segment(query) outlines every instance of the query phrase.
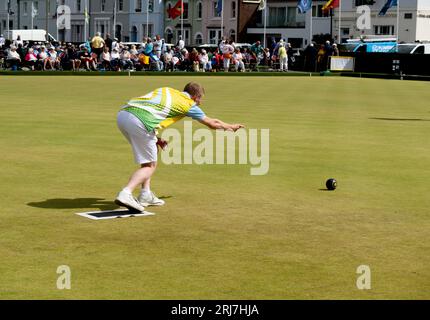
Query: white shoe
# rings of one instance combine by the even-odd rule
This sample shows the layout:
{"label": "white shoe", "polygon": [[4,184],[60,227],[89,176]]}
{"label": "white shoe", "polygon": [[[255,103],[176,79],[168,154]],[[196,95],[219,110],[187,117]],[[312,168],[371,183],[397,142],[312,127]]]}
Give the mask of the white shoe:
{"label": "white shoe", "polygon": [[127,191],[122,190],[118,195],[115,201],[117,205],[125,207],[132,211],[136,211],[143,212],[146,208],[136,200],[131,193],[125,192]]}
{"label": "white shoe", "polygon": [[141,193],[138,199],[138,200],[142,206],[161,206],[165,204],[165,201],[158,198],[157,198],[153,192],[147,192],[145,193]]}

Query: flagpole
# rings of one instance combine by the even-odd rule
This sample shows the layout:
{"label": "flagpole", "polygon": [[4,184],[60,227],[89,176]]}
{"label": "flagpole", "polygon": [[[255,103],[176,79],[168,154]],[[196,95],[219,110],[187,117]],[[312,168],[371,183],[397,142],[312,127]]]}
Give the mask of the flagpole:
{"label": "flagpole", "polygon": [[31,29],[33,29],[34,21],[34,3],[35,2],[31,1]]}
{"label": "flagpole", "polygon": [[267,3],[265,3],[264,12],[264,22],[263,41],[263,45],[265,49],[266,47],[266,33],[267,17]]}
{"label": "flagpole", "polygon": [[397,28],[396,33],[396,42],[399,43],[399,28],[400,12],[400,0],[397,0],[397,23],[396,30]]}
{"label": "flagpole", "polygon": [[113,15],[113,39],[117,38],[116,37],[116,17],[117,11],[116,13],[117,9],[117,0],[114,0]]}
{"label": "flagpole", "polygon": [[224,20],[223,16],[224,8],[224,0],[222,0],[221,13],[221,42],[224,38],[224,33],[223,31],[224,27]]}
{"label": "flagpole", "polygon": [[340,44],[342,43],[341,36],[341,8],[342,8],[341,6],[342,0],[339,0],[339,34],[338,43]]}
{"label": "flagpole", "polygon": [[149,35],[149,0],[147,0],[147,7],[146,22],[146,36],[148,39]]}
{"label": "flagpole", "polygon": [[310,37],[309,44],[313,43],[312,42],[313,32],[313,22],[312,18],[313,19],[312,7],[311,5],[310,14]]}
{"label": "flagpole", "polygon": [[87,15],[88,13],[87,0],[85,0],[84,17],[84,42],[86,42],[87,38]]}
{"label": "flagpole", "polygon": [[186,45],[184,34],[183,24],[183,20],[184,4],[182,0],[181,2],[181,38],[184,42],[184,45]]}
{"label": "flagpole", "polygon": [[49,12],[50,8],[50,0],[46,0],[46,9],[45,7],[46,13],[46,39],[48,39],[49,25],[49,16],[50,10]]}
{"label": "flagpole", "polygon": [[10,29],[10,0],[6,0],[8,1],[7,6],[7,33],[6,38],[7,40],[10,36],[9,37]]}
{"label": "flagpole", "polygon": [[[55,24],[57,29],[57,34],[56,32],[57,36],[57,41],[61,41],[59,39],[59,30],[58,23]],[[55,15],[57,18],[58,20],[58,2],[56,2],[56,15]]]}

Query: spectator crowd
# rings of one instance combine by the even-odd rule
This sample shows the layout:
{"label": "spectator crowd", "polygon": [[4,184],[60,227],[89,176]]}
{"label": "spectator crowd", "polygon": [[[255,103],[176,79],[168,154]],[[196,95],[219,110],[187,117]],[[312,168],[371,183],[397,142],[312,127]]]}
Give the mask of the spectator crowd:
{"label": "spectator crowd", "polygon": [[[296,61],[291,44],[282,39],[277,42],[274,38],[265,49],[259,40],[251,45],[238,45],[230,40],[222,40],[218,46],[212,46],[196,48],[186,48],[181,38],[176,45],[168,44],[158,35],[153,38],[145,38],[142,43],[123,43],[107,34],[104,39],[98,32],[94,37],[90,38],[83,44],[38,42],[31,43],[22,41],[19,36],[16,41],[9,41],[0,36],[0,66],[4,69],[32,71],[36,70],[105,71],[163,71],[167,72],[178,71],[211,72],[223,71],[227,72],[232,71],[241,72],[256,70],[260,67],[264,67],[268,70],[288,71],[290,66]],[[340,55],[336,44],[331,45],[329,41],[317,49],[314,43],[310,44],[304,51],[304,67],[306,71],[317,71],[326,70],[330,55]]]}

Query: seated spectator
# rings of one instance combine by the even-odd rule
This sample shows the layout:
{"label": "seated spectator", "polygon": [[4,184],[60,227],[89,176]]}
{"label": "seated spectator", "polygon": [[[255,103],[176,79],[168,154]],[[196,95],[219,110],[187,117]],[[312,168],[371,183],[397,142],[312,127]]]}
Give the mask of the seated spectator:
{"label": "seated spectator", "polygon": [[70,61],[73,71],[79,71],[79,69],[81,65],[82,62],[79,56],[78,52],[75,47],[76,46],[70,45],[67,49],[67,54],[70,60]]}
{"label": "seated spectator", "polygon": [[134,69],[138,63],[138,55],[139,57],[138,51],[136,47],[136,45],[131,45],[130,51],[130,58],[133,64]]}
{"label": "seated spectator", "polygon": [[101,59],[102,65],[105,70],[111,70],[111,55],[108,47],[105,47],[102,54],[101,55]]}
{"label": "seated spectator", "polygon": [[158,58],[157,53],[154,48],[153,53],[151,53],[149,57],[150,57],[150,63],[155,66],[157,72],[158,71],[162,71],[164,67],[163,62]]}
{"label": "seated spectator", "polygon": [[184,61],[184,56],[179,48],[180,47],[175,47],[172,60],[174,67],[180,70],[185,70]]}
{"label": "seated spectator", "polygon": [[16,51],[16,47],[15,46],[11,46],[8,52],[6,63],[7,61],[7,63],[14,71],[18,69],[20,65],[21,61],[21,59],[19,55]]}
{"label": "seated spectator", "polygon": [[235,65],[235,70],[238,71],[244,72],[245,70],[245,65],[244,65],[242,53],[241,53],[239,48],[236,48],[233,54],[233,57],[232,57],[234,65]]}
{"label": "seated spectator", "polygon": [[120,62],[123,69],[124,70],[132,70],[133,68],[133,62],[131,61],[131,57],[130,53],[127,49],[127,47],[121,52],[120,57]]}
{"label": "seated spectator", "polygon": [[186,48],[184,48],[180,51],[183,58],[181,62],[181,70],[186,71],[190,70],[191,68],[190,54]]}
{"label": "seated spectator", "polygon": [[83,51],[81,51],[80,56],[81,62],[84,66],[88,72],[89,71],[93,70],[96,71],[97,69],[97,67],[94,59],[89,52],[87,48],[88,47],[83,47]]}
{"label": "seated spectator", "polygon": [[216,70],[217,71],[221,70],[221,69],[223,66],[223,57],[221,53],[220,54],[219,49],[216,49],[213,55],[211,63],[212,65],[212,69]]}
{"label": "seated spectator", "polygon": [[46,70],[46,66],[48,62],[48,54],[46,51],[46,50],[45,46],[41,46],[40,49],[38,56],[38,63],[37,63],[41,68],[44,72]]}
{"label": "seated spectator", "polygon": [[27,66],[31,68],[30,69],[34,71],[36,63],[37,63],[37,57],[34,53],[34,49],[30,47],[25,57],[25,61]]}
{"label": "seated spectator", "polygon": [[205,49],[202,49],[201,53],[199,56],[199,61],[202,66],[202,70],[203,72],[207,71],[211,71],[212,69],[211,63],[208,55]]}
{"label": "seated spectator", "polygon": [[120,59],[120,55],[117,48],[116,47],[112,50],[111,57],[111,67],[113,71],[119,71],[121,70]]}
{"label": "seated spectator", "polygon": [[20,55],[21,61],[25,61],[25,57],[27,52],[27,48],[26,47],[25,48],[23,44],[19,44],[17,48],[16,52]]}
{"label": "seated spectator", "polygon": [[118,40],[118,38],[114,38],[114,41],[112,43],[112,50],[115,49],[117,49],[118,53],[120,49],[120,44]]}
{"label": "seated spectator", "polygon": [[59,61],[57,55],[57,51],[56,53],[55,48],[51,47],[49,50],[48,55],[47,64],[51,70],[55,70],[58,69],[59,65]]}
{"label": "seated spectator", "polygon": [[199,60],[199,54],[196,48],[193,48],[190,54],[189,55],[190,64],[192,67],[192,71],[197,72],[199,72],[200,61]]}
{"label": "seated spectator", "polygon": [[164,54],[163,56],[165,68],[165,71],[173,71],[174,67],[173,58],[173,51],[170,47]]}
{"label": "seated spectator", "polygon": [[0,69],[2,69],[6,66],[4,66],[7,55],[4,49],[2,48],[0,48]]}

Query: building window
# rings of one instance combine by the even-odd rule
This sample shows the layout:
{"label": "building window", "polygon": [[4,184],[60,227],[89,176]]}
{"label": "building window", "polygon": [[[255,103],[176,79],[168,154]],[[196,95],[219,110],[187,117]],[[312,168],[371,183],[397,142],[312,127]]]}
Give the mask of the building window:
{"label": "building window", "polygon": [[404,15],[404,19],[412,19],[413,18],[413,14],[411,13],[405,13]]}
{"label": "building window", "polygon": [[312,16],[315,17],[329,17],[330,15],[330,10],[322,11],[323,5],[315,5],[317,6],[312,6]]}
{"label": "building window", "polygon": [[[184,39],[185,45],[190,45],[190,30],[188,29],[184,29],[184,36],[182,37],[183,41]],[[178,30],[177,31],[177,38],[179,41],[179,37],[180,37],[182,33],[180,29]]]}
{"label": "building window", "polygon": [[131,32],[131,42],[137,42],[138,40],[138,30],[136,26],[133,26]]}
{"label": "building window", "polygon": [[392,25],[384,25],[380,26],[374,26],[375,35],[394,35],[394,26]]}
{"label": "building window", "polygon": [[197,17],[198,19],[202,19],[202,3],[200,0],[197,4]]}
{"label": "building window", "polygon": [[236,34],[235,30],[231,29],[229,33],[229,39],[234,42],[236,41]]}
{"label": "building window", "polygon": [[152,37],[153,35],[153,25],[151,24],[144,24],[142,25],[143,29],[143,36],[146,37]]}
{"label": "building window", "polygon": [[212,4],[213,11],[213,15],[211,16],[216,17],[221,17],[221,13],[223,12],[219,12],[218,14],[217,5],[218,1],[214,1],[212,2],[213,6]]}
{"label": "building window", "polygon": [[115,27],[115,33],[114,37],[116,38],[120,41],[122,41],[122,26],[118,24]]}
{"label": "building window", "polygon": [[147,4],[147,8],[148,12],[153,12],[154,10],[154,0],[146,0],[148,1]]}
{"label": "building window", "polygon": [[182,19],[184,20],[188,19],[188,2],[185,2],[184,0],[183,5],[183,10]]}
{"label": "building window", "polygon": [[221,35],[221,30],[217,29],[213,30],[209,30],[209,35],[208,33],[209,39],[209,43],[212,44],[218,44],[222,36]]}
{"label": "building window", "polygon": [[197,33],[195,36],[195,43],[196,45],[200,45],[203,44],[203,38],[201,33]]}
{"label": "building window", "polygon": [[165,37],[166,43],[171,44],[173,40],[173,33],[172,29],[168,28],[165,31]]}
{"label": "building window", "polygon": [[26,2],[24,2],[23,7],[23,14],[26,15],[28,14],[28,3]]}
{"label": "building window", "polygon": [[231,16],[233,19],[236,18],[236,4],[235,0],[233,0],[231,4]]}
{"label": "building window", "polygon": [[135,0],[135,12],[142,12],[142,1],[140,0]]}
{"label": "building window", "polygon": [[81,12],[81,0],[77,0],[76,3],[76,10],[77,12]]}
{"label": "building window", "polygon": [[172,6],[171,2],[167,2],[165,6],[167,8],[165,12],[167,13],[165,14],[166,20],[170,21],[172,19],[169,16],[168,12],[170,12],[170,11],[172,7]]}
{"label": "building window", "polygon": [[[286,12],[286,7],[269,7],[269,13],[267,19],[268,26],[273,27],[281,27],[286,26],[287,19]],[[291,18],[290,16],[288,17],[295,21],[295,10],[290,9],[294,7],[288,7],[288,13],[291,14]]]}
{"label": "building window", "polygon": [[124,1],[122,0],[118,0],[118,7],[119,11],[123,11],[124,9]]}
{"label": "building window", "polygon": [[101,11],[104,12],[106,8],[106,0],[101,0]]}

